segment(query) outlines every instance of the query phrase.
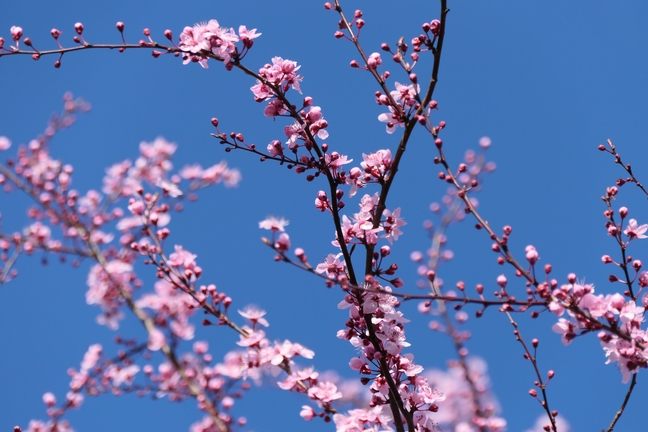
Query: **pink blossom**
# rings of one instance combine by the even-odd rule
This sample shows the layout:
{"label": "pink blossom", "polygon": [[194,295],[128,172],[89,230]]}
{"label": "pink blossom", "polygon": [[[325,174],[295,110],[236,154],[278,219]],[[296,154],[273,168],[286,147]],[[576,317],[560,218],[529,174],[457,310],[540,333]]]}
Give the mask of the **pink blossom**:
{"label": "pink blossom", "polygon": [[154,284],[155,293],[149,293],[144,295],[136,301],[136,305],[140,308],[147,308],[155,311],[154,321],[160,325],[168,324],[173,334],[183,339],[188,340],[194,339],[195,326],[189,322],[189,318],[194,314],[197,303],[193,298],[177,288],[166,280],[159,280]]}
{"label": "pink blossom", "polygon": [[643,224],[640,227],[635,219],[630,219],[626,228],[624,232],[632,241],[634,238],[641,239],[648,238],[645,234],[648,229],[648,224]]}
{"label": "pink blossom", "polygon": [[262,35],[262,33],[256,33],[256,29],[249,30],[242,24],[239,28],[239,39],[245,46],[250,47],[252,44],[252,40]]}
{"label": "pink blossom", "polygon": [[126,231],[143,226],[144,222],[141,216],[128,216],[120,219],[115,228],[120,231]]}
{"label": "pink blossom", "polygon": [[317,372],[315,372],[313,367],[309,367],[297,371],[293,371],[285,380],[277,383],[280,388],[284,390],[292,390],[296,386],[298,382],[308,382],[315,383],[319,375]]}
{"label": "pink blossom", "polygon": [[284,232],[286,227],[290,222],[284,218],[277,218],[272,216],[268,216],[265,220],[259,222],[259,228],[264,229],[270,230],[274,232],[281,231],[279,232]]}
{"label": "pink blossom", "polygon": [[300,415],[304,420],[309,421],[313,419],[316,415],[315,411],[310,406],[304,405],[303,407],[302,405],[302,410],[300,411]]}
{"label": "pink blossom", "polygon": [[203,172],[202,168],[199,164],[195,164],[186,166],[181,169],[179,173],[180,176],[185,179],[190,180],[200,179]]}
{"label": "pink blossom", "polygon": [[181,190],[179,189],[177,185],[167,180],[162,179],[158,179],[155,183],[155,185],[163,189],[163,191],[171,197],[175,198],[183,194]]}
{"label": "pink blossom", "polygon": [[390,323],[383,322],[380,328],[380,331],[376,333],[377,337],[382,341],[385,349],[389,354],[395,355],[399,354],[403,348],[412,345],[405,341],[404,331],[399,327]]}
{"label": "pink blossom", "polygon": [[23,29],[20,27],[16,26],[12,26],[10,29],[10,32],[13,39],[16,43],[22,37],[23,33]]}
{"label": "pink blossom", "polygon": [[387,123],[386,130],[388,134],[393,134],[399,124],[402,128],[404,126],[403,121],[400,115],[390,106],[388,106],[390,113],[383,113],[378,116],[379,121]]}
{"label": "pink blossom", "polygon": [[209,347],[208,342],[204,341],[195,341],[193,345],[193,351],[197,354],[201,355],[207,353]]}
{"label": "pink blossom", "polygon": [[404,233],[399,228],[407,224],[400,216],[401,208],[396,208],[393,213],[387,209],[383,210],[383,215],[385,218],[384,227],[385,233],[384,237],[386,237],[391,244],[396,240],[398,240],[399,236]]}
{"label": "pink blossom", "polygon": [[177,148],[177,144],[169,142],[162,137],[158,137],[151,143],[142,141],[139,146],[140,152],[143,157],[149,159],[154,159],[160,157],[167,158],[174,154]]}
{"label": "pink blossom", "polygon": [[370,69],[377,69],[378,66],[382,64],[382,60],[380,54],[381,53],[375,52],[369,56],[367,63],[367,67]]}
{"label": "pink blossom", "polygon": [[346,265],[341,253],[336,255],[330,254],[325,258],[324,262],[318,264],[315,270],[316,273],[321,274],[326,273],[327,277],[335,279],[340,275],[345,274]]}
{"label": "pink blossom", "polygon": [[81,364],[81,371],[88,371],[96,366],[98,362],[102,352],[103,347],[99,344],[92,344],[88,349],[84,356],[83,360]]}
{"label": "pink blossom", "polygon": [[290,244],[290,239],[287,233],[281,233],[278,238],[274,245],[275,249],[279,252],[284,253],[288,251],[290,247],[291,243]]}
{"label": "pink blossom", "polygon": [[342,393],[338,392],[337,386],[330,382],[319,382],[318,384],[312,387],[308,391],[308,396],[312,399],[325,403],[331,402],[331,401],[342,398]]}
{"label": "pink blossom", "polygon": [[181,245],[174,245],[175,251],[169,255],[168,264],[173,267],[179,267],[183,266],[185,268],[191,269],[195,267],[195,259],[198,255],[192,254],[188,251],[184,250]]}
{"label": "pink blossom", "polygon": [[533,265],[540,259],[537,251],[534,246],[530,245],[525,248],[526,256],[526,258],[529,262],[532,266]]}
{"label": "pink blossom", "polygon": [[248,347],[256,345],[258,346],[261,342],[265,340],[265,332],[261,330],[257,329],[255,330],[249,329],[247,336],[241,335],[240,340],[236,343],[240,346],[244,347]]}
{"label": "pink blossom", "polygon": [[152,351],[158,351],[166,345],[166,338],[164,334],[160,329],[154,328],[149,334],[148,349]]}
{"label": "pink blossom", "polygon": [[9,149],[11,146],[11,142],[8,138],[4,136],[0,136],[0,151],[4,151]]}
{"label": "pink blossom", "polygon": [[347,155],[341,155],[336,152],[332,152],[329,154],[328,152],[325,156],[325,162],[331,171],[331,172],[335,178],[340,171],[343,165],[351,163],[354,159],[349,159]]}
{"label": "pink blossom", "polygon": [[114,387],[118,387],[123,384],[132,384],[135,376],[140,370],[140,367],[136,365],[131,365],[121,368],[116,365],[110,365],[106,370],[103,376],[111,380]]}
{"label": "pink blossom", "polygon": [[[259,70],[259,75],[266,79],[266,81],[276,87],[280,87],[285,84],[290,86],[301,94],[300,83],[303,78],[295,72],[300,69],[296,62],[282,59],[281,57],[274,57],[271,64],[267,64]],[[275,96],[274,91],[263,82],[257,80],[257,84],[251,88],[256,101],[262,101]]]}
{"label": "pink blossom", "polygon": [[572,340],[576,337],[575,330],[575,325],[571,322],[561,317],[558,322],[552,326],[553,331],[562,335],[562,341],[565,346],[570,344]]}
{"label": "pink blossom", "polygon": [[398,102],[400,102],[404,105],[409,107],[413,106],[417,103],[415,98],[420,91],[420,86],[417,84],[415,88],[414,84],[405,85],[395,82],[396,90],[390,92],[391,96]]}
{"label": "pink blossom", "polygon": [[[194,60],[199,62],[203,68],[208,68],[207,57],[200,51],[208,51],[220,58],[227,64],[230,60],[231,56],[236,50],[235,44],[239,39],[232,29],[221,28],[216,20],[211,20],[207,23],[201,23],[197,24],[192,27],[185,27],[179,38],[180,40],[179,46],[185,52],[183,55],[184,65]],[[249,33],[245,32],[248,39],[249,41]]]}
{"label": "pink blossom", "polygon": [[264,326],[264,327],[268,327],[269,325],[268,321],[264,317],[266,313],[265,311],[257,308],[253,306],[246,306],[243,311],[239,310],[238,313],[245,318],[249,319],[253,325],[257,323]]}
{"label": "pink blossom", "polygon": [[379,405],[369,409],[356,409],[348,411],[347,414],[337,413],[333,415],[333,420],[336,426],[336,432],[354,432],[365,431],[374,432],[389,431],[390,417],[386,415],[382,414],[383,406]]}
{"label": "pink blossom", "polygon": [[56,405],[56,398],[54,394],[50,392],[45,392],[47,393],[44,393],[42,398],[45,405],[49,407]]}
{"label": "pink blossom", "polygon": [[82,404],[84,400],[84,396],[82,394],[75,392],[71,391],[67,393],[66,394],[66,400],[70,407],[75,408],[79,408]]}
{"label": "pink blossom", "polygon": [[379,150],[373,153],[367,154],[363,154],[363,162],[360,163],[365,172],[370,174],[377,179],[383,178],[391,167],[392,163],[392,155],[389,149]]}

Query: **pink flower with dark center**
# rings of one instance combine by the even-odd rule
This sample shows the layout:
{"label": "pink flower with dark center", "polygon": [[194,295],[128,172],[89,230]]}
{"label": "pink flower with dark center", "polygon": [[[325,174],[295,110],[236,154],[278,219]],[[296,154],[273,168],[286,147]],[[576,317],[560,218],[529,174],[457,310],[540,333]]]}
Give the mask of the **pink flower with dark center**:
{"label": "pink flower with dark center", "polygon": [[565,346],[570,344],[572,340],[576,337],[575,331],[576,327],[573,323],[561,317],[558,322],[552,328],[553,331],[562,335],[562,341]]}
{"label": "pink flower with dark center", "polygon": [[274,245],[275,249],[280,252],[283,253],[287,252],[289,250],[291,243],[290,244],[290,239],[287,233],[281,233],[278,238]]}
{"label": "pink flower with dark center", "polygon": [[319,274],[326,273],[327,277],[332,278],[337,278],[337,276],[341,274],[345,274],[346,265],[342,257],[342,252],[336,255],[330,254],[326,257],[324,262],[317,265],[315,272]]}
{"label": "pink flower with dark center", "polygon": [[178,267],[183,266],[186,268],[190,268],[194,267],[195,263],[195,259],[198,255],[192,254],[188,251],[184,250],[181,245],[175,245],[175,252],[169,255],[168,264],[173,267]]}
{"label": "pink flower with dark center", "polygon": [[161,188],[164,192],[166,194],[173,198],[183,195],[183,194],[179,187],[175,184],[170,181],[162,179],[158,179],[155,183],[155,185]]}
{"label": "pink flower with dark center", "polygon": [[257,308],[253,306],[246,306],[243,311],[239,310],[238,313],[245,318],[249,319],[253,325],[257,323],[266,327],[270,326],[269,325],[268,321],[263,317],[267,314],[264,310]]}
{"label": "pink flower with dark center", "polygon": [[626,228],[623,232],[632,240],[635,238],[639,239],[643,239],[648,238],[645,234],[648,229],[648,224],[643,224],[640,227],[635,219],[630,219]]}
{"label": "pink flower with dark center", "polygon": [[415,97],[420,91],[420,87],[417,83],[416,89],[413,84],[405,85],[395,82],[396,90],[390,92],[392,97],[398,102],[402,103],[406,106],[412,106],[417,103]]}
{"label": "pink flower with dark center", "polygon": [[256,330],[248,329],[248,335],[246,336],[240,335],[240,339],[237,343],[239,346],[248,347],[260,344],[265,338],[265,332],[261,330]]}
{"label": "pink flower with dark center", "polygon": [[313,419],[316,415],[315,411],[309,406],[304,405],[303,407],[302,405],[302,410],[300,411],[300,415],[304,420],[309,421]]}
{"label": "pink flower with dark center", "polygon": [[278,218],[270,216],[259,223],[259,228],[264,229],[270,230],[274,232],[284,232],[286,227],[290,222],[284,218]]}
{"label": "pink flower with dark center", "polygon": [[321,402],[327,403],[332,401],[338,399],[342,398],[342,393],[338,392],[337,386],[330,382],[319,382],[316,386],[312,387],[308,390],[308,394],[310,398]]}
{"label": "pink flower with dark center", "polygon": [[393,134],[398,126],[404,127],[403,121],[400,115],[390,106],[388,106],[390,113],[383,113],[378,116],[379,121],[387,123],[386,130],[388,134]]}
{"label": "pink flower with dark center", "polygon": [[10,29],[10,32],[13,40],[16,42],[22,37],[23,33],[23,29],[20,27],[16,26],[12,26]]}
{"label": "pink flower with dark center", "polygon": [[257,29],[253,29],[249,30],[242,24],[239,28],[239,40],[248,48],[252,46],[253,42],[252,40],[262,35],[262,33],[256,33]]}
{"label": "pink flower with dark center", "polygon": [[384,225],[385,233],[384,238],[385,236],[392,245],[394,240],[398,240],[399,236],[404,233],[399,228],[407,224],[400,216],[401,208],[396,208],[393,213],[387,209],[384,210],[383,215],[385,218]]}

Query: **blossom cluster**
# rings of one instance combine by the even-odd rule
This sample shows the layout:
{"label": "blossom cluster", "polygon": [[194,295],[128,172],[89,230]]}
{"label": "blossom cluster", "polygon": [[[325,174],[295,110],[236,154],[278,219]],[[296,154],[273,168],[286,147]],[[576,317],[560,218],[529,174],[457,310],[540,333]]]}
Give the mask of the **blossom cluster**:
{"label": "blossom cluster", "polygon": [[[250,49],[253,45],[253,40],[261,35],[261,33],[256,33],[256,29],[249,30],[243,25],[239,27],[238,36],[233,29],[220,26],[218,21],[212,19],[206,23],[200,23],[190,27],[185,27],[179,37],[179,46],[182,51],[182,56],[185,64],[192,62],[197,62],[204,68],[208,67],[208,53],[223,61],[227,69],[232,69],[231,60],[237,60],[244,55],[246,50]],[[236,45],[237,42],[242,42],[243,49],[240,53]]]}
{"label": "blossom cluster", "polygon": [[[185,201],[195,201],[197,190],[220,183],[235,187],[241,174],[222,162],[206,168],[196,163],[176,171],[171,160],[178,146],[161,138],[139,144],[139,158],[116,163],[107,169],[101,190],[88,190],[84,195],[71,187],[74,168],[52,157],[47,145],[56,132],[74,123],[74,113],[87,111],[88,105],[66,94],[63,115],[53,118],[42,136],[18,148],[15,158],[0,166],[0,184],[7,193],[20,189],[37,202],[26,211],[30,222],[22,232],[0,233],[1,285],[18,275],[12,267],[17,256],[41,251],[93,261],[87,277],[86,302],[101,307],[98,323],[116,331],[128,312],[146,329],[146,341],[127,341],[114,359],[107,358],[98,343],[89,347],[79,369],[70,369],[70,389],[60,407],[53,393],[43,395],[49,422],[31,421],[28,432],[72,431],[62,415],[82,404],[85,395],[137,393],[177,401],[193,398],[205,417],[191,426],[191,432],[229,431],[245,425],[245,417],[235,417],[231,410],[252,381],[260,384],[265,376],[279,376],[277,387],[305,395],[311,404],[301,406],[301,418],[332,420],[339,432],[408,430],[422,432],[438,431],[441,424],[458,432],[504,431],[506,427],[495,398],[490,394],[485,365],[467,358],[467,333],[454,328],[469,319],[459,303],[452,321],[445,302],[470,302],[486,307],[498,303],[501,312],[523,312],[534,306],[544,307],[562,318],[553,327],[567,345],[577,336],[596,331],[609,362],[618,364],[625,383],[648,364],[648,332],[641,328],[648,303],[648,294],[639,295],[648,284],[648,272],[640,273],[642,262],[625,255],[630,241],[647,238],[648,226],[631,219],[622,227],[629,210],[620,208],[621,223],[616,223],[610,202],[619,189],[607,189],[607,234],[618,241],[623,257],[619,264],[606,255],[602,261],[622,268],[625,281],[612,274],[609,280],[627,285],[624,294],[594,295],[594,285],[578,282],[573,274],[563,286],[548,278],[552,266],[545,266],[547,282],[537,282],[535,266],[541,258],[533,245],[525,249],[527,269],[517,262],[508,248],[510,225],[500,238],[476,211],[481,176],[495,168],[480,155],[468,151],[456,170],[450,169],[439,136],[446,122],[434,126],[430,117],[439,104],[432,98],[436,83],[447,9],[443,6],[441,20],[422,23],[423,33],[411,39],[412,53],[401,38],[395,52],[386,43],[381,46],[406,73],[408,83],[394,82],[395,90],[389,91],[390,71],[384,71],[381,54],[358,51],[366,65],[350,64],[372,75],[380,89],[374,93],[376,103],[388,109],[377,117],[391,135],[401,127],[406,130],[399,148],[363,153],[359,167],[345,168],[354,160],[321,141],[329,139],[328,120],[309,96],[294,104],[291,90],[302,94],[301,64],[276,56],[261,68],[251,69],[241,63],[261,34],[242,25],[237,30],[221,26],[216,20],[185,27],[176,46],[170,31],[164,33],[174,46],[164,47],[150,38],[137,46],[161,49],[206,68],[210,59],[223,62],[227,71],[237,68],[257,80],[250,89],[256,102],[265,103],[263,114],[268,118],[287,117],[291,123],[283,127],[283,139],[274,139],[260,151],[240,133],[221,133],[216,117],[211,121],[227,151],[239,148],[285,165],[310,181],[325,179],[328,192],[320,189],[314,202],[316,209],[331,214],[335,224],[334,246],[340,250],[312,267],[301,248],[294,249],[298,267],[321,276],[329,286],[339,285],[344,298],[337,307],[349,310],[349,317],[336,337],[349,342],[357,352],[348,363],[369,395],[365,405],[342,412],[340,405],[353,399],[324,374],[298,364],[297,358],[312,359],[315,353],[297,342],[269,340],[263,327],[270,326],[263,310],[250,306],[237,311],[248,322],[240,326],[228,315],[234,300],[213,284],[204,283],[196,255],[176,242],[169,253],[170,224],[173,212],[182,210]],[[386,265],[394,243],[403,234],[401,208],[387,209],[387,196],[413,128],[419,124],[430,134],[439,154],[433,161],[445,169],[437,176],[450,186],[441,202],[445,207],[439,230],[426,223],[432,239],[425,264],[421,251],[410,256],[419,265],[420,287],[431,288],[419,311],[441,313],[459,358],[447,375],[426,372],[414,359],[405,330],[408,322],[400,308],[402,298],[414,298],[393,291],[404,286],[396,262]],[[477,219],[476,228],[488,231],[500,265],[510,263],[527,282],[527,302],[507,293],[508,279],[503,274],[497,278],[496,302],[484,298],[484,285],[477,285],[478,298],[468,299],[463,281],[456,283],[464,298],[443,289],[443,281],[437,275],[439,263],[454,256],[446,245],[445,229],[472,212]],[[201,325],[227,328],[239,334],[238,348],[225,354],[222,362],[215,364],[207,342],[195,340],[197,311],[205,316]],[[272,240],[263,240],[278,253],[277,261],[292,262],[288,255],[291,245],[286,219],[270,217],[258,225],[272,232]],[[324,6],[341,14],[337,36],[357,44],[365,21],[359,9],[348,21],[338,2]],[[14,45],[8,50],[0,37],[0,55],[23,54],[20,43],[32,48],[35,61],[42,55],[15,25],[10,32]],[[435,64],[427,90],[414,72],[422,52],[430,52]],[[360,196],[359,211],[350,217],[340,212],[345,207],[343,186],[350,187],[348,198],[355,197],[359,189],[375,187],[380,191]],[[542,426],[544,430],[557,430],[556,411],[550,411],[545,393],[547,381],[538,378],[535,384],[543,393],[542,405],[551,424]],[[74,41],[86,50],[93,47],[83,39],[83,24],[76,23]],[[539,377],[536,359],[525,345],[512,318],[516,336]],[[139,275],[139,267],[152,269],[157,281],[147,285]],[[43,54],[68,52],[58,41],[61,32],[55,29],[51,33],[61,49]],[[365,252],[363,272],[354,266],[355,256]],[[11,148],[10,139],[0,136],[0,152]],[[124,43],[118,50],[130,49],[123,36],[124,23],[116,23]],[[434,202],[429,209],[440,214],[442,205]],[[480,140],[482,150],[490,147],[490,139]],[[189,341],[194,341],[191,351],[183,351]],[[632,284],[637,280],[640,290],[635,294]],[[433,331],[442,327],[432,322]]]}
{"label": "blossom cluster", "polygon": [[[552,290],[553,298],[549,305],[551,311],[561,317],[566,311],[570,319],[562,318],[553,326],[553,330],[561,335],[564,344],[569,345],[577,336],[590,332],[596,331],[607,358],[607,363],[617,363],[622,375],[624,383],[628,382],[632,374],[636,374],[640,368],[648,368],[648,332],[641,328],[644,321],[644,315],[648,302],[648,292],[642,296],[642,306],[637,305],[635,300],[629,299],[618,293],[605,295],[594,295],[594,285],[573,281]],[[570,279],[574,280],[576,275],[570,275]],[[610,329],[617,330],[614,334]]]}

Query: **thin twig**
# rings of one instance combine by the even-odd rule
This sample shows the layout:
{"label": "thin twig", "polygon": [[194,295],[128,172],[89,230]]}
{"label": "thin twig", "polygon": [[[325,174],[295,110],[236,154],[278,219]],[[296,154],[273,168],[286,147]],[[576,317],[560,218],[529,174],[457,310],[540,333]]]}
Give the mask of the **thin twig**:
{"label": "thin twig", "polygon": [[632,378],[631,383],[625,396],[622,404],[620,408],[615,415],[611,423],[606,432],[612,432],[617,422],[620,418],[624,412],[626,406],[630,398],[637,381],[637,374],[635,373]]}

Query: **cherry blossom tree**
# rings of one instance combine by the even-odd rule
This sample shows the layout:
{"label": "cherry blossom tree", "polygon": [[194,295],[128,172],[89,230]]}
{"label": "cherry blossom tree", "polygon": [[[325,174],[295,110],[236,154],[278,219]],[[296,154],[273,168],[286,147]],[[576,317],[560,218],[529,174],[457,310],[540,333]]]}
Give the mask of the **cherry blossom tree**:
{"label": "cherry blossom tree", "polygon": [[[150,55],[158,62],[180,62],[190,69],[219,69],[219,86],[242,77],[247,84],[238,92],[256,103],[238,131],[217,114],[206,121],[204,133],[229,156],[230,163],[199,157],[182,166],[173,162],[180,145],[161,137],[140,143],[135,158],[109,162],[100,185],[75,184],[76,167],[57,154],[57,141],[91,106],[86,100],[65,93],[62,111],[52,117],[43,131],[24,144],[0,135],[0,182],[7,197],[19,196],[23,207],[3,206],[1,212],[22,214],[21,229],[0,229],[0,284],[4,292],[20,281],[23,258],[40,257],[44,264],[55,259],[85,271],[85,302],[96,311],[96,323],[114,333],[114,344],[92,343],[69,370],[68,387],[42,393],[45,415],[13,429],[31,431],[73,431],[69,417],[89,399],[106,399],[108,394],[193,403],[201,414],[187,423],[193,432],[246,430],[254,412],[237,409],[261,386],[299,396],[282,414],[338,431],[507,431],[507,419],[492,388],[485,360],[473,354],[469,324],[494,319],[507,324],[511,345],[501,361],[525,372],[527,389],[514,403],[533,403],[541,417],[528,419],[529,431],[566,431],[580,419],[565,419],[551,392],[559,378],[578,386],[574,376],[560,377],[555,372],[563,354],[547,350],[522,324],[541,322],[569,350],[578,350],[576,340],[595,340],[601,351],[601,359],[584,358],[583,362],[605,361],[624,387],[622,398],[609,399],[605,430],[613,431],[633,396],[640,371],[648,366],[648,337],[644,323],[648,274],[634,251],[648,230],[641,216],[622,204],[627,190],[648,194],[611,139],[597,147],[610,161],[608,187],[603,190],[601,210],[610,247],[601,260],[609,271],[608,282],[592,282],[574,270],[561,277],[538,244],[518,245],[512,225],[496,226],[477,200],[495,165],[487,156],[493,140],[482,136],[461,157],[447,138],[440,91],[452,18],[447,0],[440,0],[432,16],[421,17],[419,27],[399,29],[404,36],[374,46],[363,38],[372,25],[361,9],[350,10],[340,1],[324,3],[323,12],[338,43],[350,48],[339,55],[373,87],[373,93],[352,96],[370,98],[378,108],[371,128],[385,128],[382,142],[364,142],[356,153],[345,147],[344,132],[330,123],[329,109],[313,95],[305,65],[262,46],[263,37],[274,28],[253,28],[245,23],[223,25],[217,18],[157,34],[145,27],[141,41],[131,42],[130,27],[120,21],[115,24],[119,42],[95,43],[84,23],[50,31],[53,47],[47,48],[16,24],[0,43],[0,55],[9,67],[16,57],[26,57],[65,70],[68,59],[107,50]],[[330,338],[349,347],[341,364],[347,369],[336,373],[320,368],[309,340],[297,340],[273,331],[273,318],[256,299],[246,303],[240,287],[223,287],[216,272],[177,234],[176,224],[210,188],[236,188],[247,174],[230,165],[247,157],[264,166],[261,178],[287,197],[292,186],[308,195],[307,223],[314,235],[293,236],[287,214],[258,218],[267,260],[305,277],[310,289],[330,291],[329,304],[315,307],[288,297],[273,313],[290,315],[294,309],[307,310],[311,327],[331,318],[327,309],[343,311]],[[475,244],[485,244],[496,277],[454,274],[446,264],[453,259],[447,232],[461,224]],[[399,196],[409,194],[429,205],[435,221],[426,221],[416,250],[398,247],[413,225]],[[410,335],[410,328],[428,324],[428,344],[448,344],[453,348],[441,367],[429,367]],[[412,152],[429,158],[426,170],[445,188],[430,205],[423,174],[403,169]],[[240,267],[219,269],[236,273],[240,283],[264,284],[274,273],[260,274],[256,263],[242,253],[233,255]],[[251,230],[237,225],[240,213],[228,207],[226,230]],[[250,137],[256,123],[270,123],[269,135]],[[192,235],[209,244],[218,243],[199,227]],[[270,430],[282,427],[281,416],[263,420]],[[316,237],[323,245],[310,244]]]}

